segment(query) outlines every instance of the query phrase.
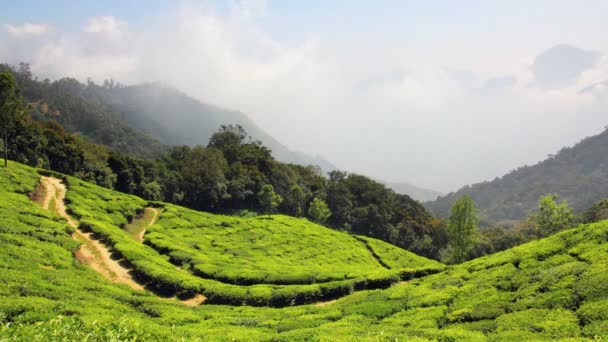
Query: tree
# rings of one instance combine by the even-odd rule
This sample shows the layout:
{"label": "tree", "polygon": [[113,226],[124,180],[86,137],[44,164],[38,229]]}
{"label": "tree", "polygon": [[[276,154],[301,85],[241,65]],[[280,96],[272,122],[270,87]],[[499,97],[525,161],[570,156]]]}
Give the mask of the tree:
{"label": "tree", "polygon": [[302,187],[296,184],[297,185],[292,186],[290,193],[291,200],[293,208],[292,207],[293,213],[296,217],[300,217],[303,215],[303,211],[304,203],[306,199],[306,195]]}
{"label": "tree", "polygon": [[311,203],[308,210],[308,214],[311,219],[315,222],[320,224],[324,224],[331,215],[332,214],[326,203],[322,200],[317,197],[315,197]]}
{"label": "tree", "polygon": [[273,185],[268,184],[264,184],[259,192],[258,197],[262,211],[270,216],[271,213],[275,211],[277,207],[281,204],[283,200],[282,196],[275,193]]}
{"label": "tree", "polygon": [[539,211],[532,216],[531,220],[534,224],[538,237],[545,237],[561,230],[569,228],[574,224],[575,219],[571,208],[570,208],[565,200],[558,205],[556,201],[559,196],[555,194],[550,194],[539,198]]}
{"label": "tree", "polygon": [[0,128],[3,134],[4,150],[4,164],[6,168],[8,165],[8,136],[9,130],[13,128],[18,120],[24,115],[24,108],[23,101],[14,76],[10,71],[6,70],[1,72],[0,73]]}
{"label": "tree", "polygon": [[449,238],[449,245],[445,256],[448,262],[460,263],[467,260],[471,252],[475,246],[475,242],[478,231],[478,223],[477,210],[473,201],[470,196],[466,195],[457,200],[451,209],[447,230]]}

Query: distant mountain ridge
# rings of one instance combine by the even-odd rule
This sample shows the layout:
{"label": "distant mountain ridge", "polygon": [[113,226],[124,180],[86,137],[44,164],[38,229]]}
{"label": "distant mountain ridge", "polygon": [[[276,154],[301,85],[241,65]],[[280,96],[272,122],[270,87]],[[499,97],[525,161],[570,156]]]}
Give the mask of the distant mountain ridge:
{"label": "distant mountain ridge", "polygon": [[584,139],[574,146],[564,148],[556,154],[532,166],[525,166],[520,168],[492,181],[479,183],[464,187],[457,191],[441,197],[434,201],[424,203],[425,207],[434,214],[441,217],[448,217],[451,206],[458,198],[464,195],[470,195],[479,207],[481,216],[486,225],[501,221],[520,220],[526,217],[536,209],[539,197],[546,194],[554,193],[566,200],[575,211],[580,212],[590,207],[599,200],[608,197],[608,128],[601,133]]}
{"label": "distant mountain ridge", "polygon": [[328,172],[337,168],[321,156],[311,156],[302,152],[290,150],[273,137],[258,126],[242,112],[224,109],[198,100],[176,89],[156,83],[147,83],[138,85],[122,87],[96,87],[94,92],[90,95],[95,100],[108,106],[131,126],[147,133],[168,145],[206,145],[211,135],[217,131],[221,125],[236,124],[243,126],[249,135],[271,149],[277,160],[288,163],[319,166],[323,171]]}
{"label": "distant mountain ridge", "polygon": [[407,195],[420,202],[432,201],[436,199],[443,194],[437,191],[418,187],[409,183],[403,182],[389,182],[379,181],[388,187],[392,189],[399,194]]}

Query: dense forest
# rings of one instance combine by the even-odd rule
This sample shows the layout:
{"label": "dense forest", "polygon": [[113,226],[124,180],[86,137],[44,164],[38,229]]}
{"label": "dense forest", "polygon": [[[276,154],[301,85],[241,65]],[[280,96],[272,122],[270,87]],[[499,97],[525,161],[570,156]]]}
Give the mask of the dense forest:
{"label": "dense forest", "polygon": [[563,149],[556,154],[535,165],[522,167],[500,178],[466,187],[430,202],[425,203],[425,207],[440,217],[447,217],[450,209],[454,202],[463,195],[470,195],[480,208],[481,222],[483,226],[488,226],[501,221],[506,224],[510,224],[526,218],[535,210],[539,197],[551,193],[559,195],[564,200],[577,212],[581,212],[588,208],[594,203],[608,196],[608,155],[605,150],[608,145],[608,129],[601,134],[584,139],[573,147]]}

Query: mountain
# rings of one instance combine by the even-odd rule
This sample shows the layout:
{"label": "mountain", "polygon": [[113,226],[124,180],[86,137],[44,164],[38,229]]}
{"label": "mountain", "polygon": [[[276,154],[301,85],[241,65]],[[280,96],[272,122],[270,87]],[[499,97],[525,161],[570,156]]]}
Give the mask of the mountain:
{"label": "mountain", "polygon": [[124,86],[111,87],[91,86],[88,95],[89,99],[107,106],[133,127],[149,134],[168,145],[206,145],[213,133],[217,132],[221,125],[237,124],[243,126],[247,132],[253,139],[258,140],[271,149],[277,160],[288,163],[319,166],[323,171],[328,172],[337,168],[321,156],[310,156],[302,152],[290,150],[254,123],[251,119],[241,112],[221,108],[198,100],[178,90],[156,83],[148,83],[131,86]]}
{"label": "mountain", "polygon": [[408,183],[402,182],[387,182],[379,181],[388,187],[392,189],[399,194],[407,195],[420,202],[433,201],[443,194],[442,193],[432,190],[418,187],[414,185]]}
{"label": "mountain", "polygon": [[536,208],[539,197],[546,194],[554,193],[566,200],[575,211],[580,212],[592,206],[595,202],[608,196],[608,129],[600,134],[584,139],[573,147],[565,148],[547,159],[532,166],[521,167],[500,178],[491,181],[471,185],[430,202],[425,202],[425,207],[433,213],[441,217],[448,217],[451,206],[458,198],[464,195],[470,195],[479,207],[482,219],[488,225],[499,221],[518,220],[524,219]]}

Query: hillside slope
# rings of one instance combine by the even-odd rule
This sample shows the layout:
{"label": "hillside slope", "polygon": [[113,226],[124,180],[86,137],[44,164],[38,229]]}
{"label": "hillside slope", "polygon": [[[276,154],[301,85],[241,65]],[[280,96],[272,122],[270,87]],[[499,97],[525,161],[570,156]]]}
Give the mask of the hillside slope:
{"label": "hillside slope", "polygon": [[[41,176],[32,168],[10,163],[8,168],[0,168],[0,279],[0,340],[82,340],[85,336],[91,340],[201,340],[276,341],[311,340],[350,341],[357,340],[391,341],[400,340],[500,341],[511,340],[590,340],[608,337],[608,221],[582,226],[499,253],[454,266],[443,272],[413,280],[382,290],[361,291],[328,303],[281,308],[219,305],[202,305],[192,309],[176,301],[163,299],[151,293],[113,284],[92,270],[75,261],[73,255],[79,244],[69,236],[73,230],[58,216],[42,208],[28,198],[28,193],[35,188]],[[72,198],[85,206],[102,205],[96,212],[81,212],[104,222],[124,222],[129,210],[143,204],[134,199],[122,202],[119,194],[105,193],[83,184],[82,192],[87,198]],[[73,186],[68,192],[77,192],[78,180],[72,180]],[[181,222],[173,217],[171,227]]]}
{"label": "hillside slope", "polygon": [[425,203],[425,207],[436,215],[447,218],[451,207],[458,198],[464,195],[470,195],[479,207],[483,219],[490,223],[505,220],[519,220],[525,218],[537,207],[537,203],[540,196],[552,193],[558,194],[563,199],[567,200],[569,205],[579,212],[589,208],[595,202],[608,196],[608,129],[601,134],[584,139],[573,147],[563,149],[553,156],[535,165],[522,167],[502,177],[489,182],[480,183],[465,187],[455,192],[441,197],[434,201]]}
{"label": "hillside slope", "polygon": [[310,156],[304,153],[290,150],[254,123],[251,119],[241,112],[222,108],[202,102],[175,89],[155,83],[113,88],[94,86],[89,87],[88,98],[109,107],[133,127],[145,131],[168,145],[207,145],[211,135],[217,131],[221,125],[237,124],[243,126],[253,139],[258,140],[271,149],[276,159],[283,162],[304,165],[315,165],[328,172],[337,168],[320,156]]}
{"label": "hillside slope", "polygon": [[0,63],[0,70],[10,70],[16,77],[18,85],[21,90],[26,102],[30,105],[32,117],[39,120],[56,120],[70,132],[83,135],[93,142],[105,145],[114,150],[146,158],[154,158],[167,148],[158,140],[140,130],[133,128],[117,114],[105,106],[94,103],[87,98],[87,86],[74,79],[66,78],[51,82],[47,80],[41,81],[33,76],[26,64],[17,69]]}

